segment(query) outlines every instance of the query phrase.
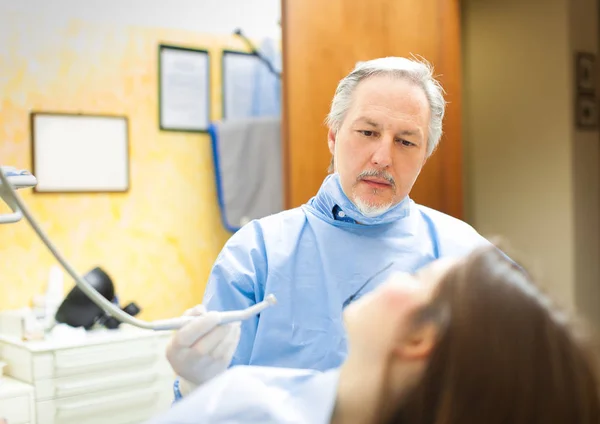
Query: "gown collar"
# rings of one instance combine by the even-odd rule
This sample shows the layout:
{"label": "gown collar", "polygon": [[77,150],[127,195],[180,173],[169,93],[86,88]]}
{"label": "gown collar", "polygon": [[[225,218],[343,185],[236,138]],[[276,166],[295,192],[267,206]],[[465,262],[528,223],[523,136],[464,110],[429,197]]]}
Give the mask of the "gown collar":
{"label": "gown collar", "polygon": [[[319,213],[330,219],[335,218],[333,214],[335,209],[338,216],[350,218],[363,225],[372,225],[387,224],[406,217],[410,214],[411,199],[407,196],[400,202],[379,216],[373,217],[367,217],[362,214],[354,204],[346,195],[341,187],[340,178],[338,173],[334,173],[327,176],[324,181],[315,197],[312,198],[309,203]],[[343,213],[340,215],[339,209]]]}

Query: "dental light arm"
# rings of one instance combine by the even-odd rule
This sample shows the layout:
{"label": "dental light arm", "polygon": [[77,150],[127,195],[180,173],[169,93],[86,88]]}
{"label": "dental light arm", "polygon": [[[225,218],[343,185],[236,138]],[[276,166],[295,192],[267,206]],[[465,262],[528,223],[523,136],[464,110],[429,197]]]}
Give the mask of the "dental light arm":
{"label": "dental light arm", "polygon": [[[37,183],[36,177],[25,171],[19,171],[15,168],[11,167],[0,167],[0,168],[6,175],[10,176],[10,181],[15,189],[34,187]],[[12,196],[10,196],[10,187],[2,183],[0,186],[0,196],[14,213],[0,215],[0,224],[17,222],[21,220],[23,216]]]}
{"label": "dental light arm", "polygon": [[[33,187],[38,184],[36,178],[27,171],[18,171],[14,168],[0,167],[0,197],[11,209],[14,213],[0,215],[0,224],[17,222],[24,217],[42,241],[60,264],[75,281],[78,287],[97,305],[107,314],[123,322],[140,328],[158,331],[178,329],[198,317],[186,316],[149,322],[138,319],[128,314],[120,309],[103,296],[81,277],[77,273],[70,265],[50,240],[47,235],[37,223],[20,197],[16,192],[16,189]],[[276,303],[275,295],[271,294],[266,296],[264,300],[243,310],[224,312],[220,313],[220,325],[236,321],[241,321],[258,314],[268,307]]]}

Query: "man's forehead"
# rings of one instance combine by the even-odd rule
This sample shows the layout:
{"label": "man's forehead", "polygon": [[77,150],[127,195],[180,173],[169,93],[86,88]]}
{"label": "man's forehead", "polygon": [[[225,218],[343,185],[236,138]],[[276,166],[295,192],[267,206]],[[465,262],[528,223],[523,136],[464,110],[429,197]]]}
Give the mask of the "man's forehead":
{"label": "man's forehead", "polygon": [[355,114],[362,114],[364,110],[376,109],[381,107],[391,109],[402,109],[409,110],[420,113],[421,109],[429,110],[429,102],[426,94],[423,88],[412,82],[402,78],[398,79],[391,79],[385,76],[374,76],[360,82],[355,89],[350,104],[350,110],[354,110]]}

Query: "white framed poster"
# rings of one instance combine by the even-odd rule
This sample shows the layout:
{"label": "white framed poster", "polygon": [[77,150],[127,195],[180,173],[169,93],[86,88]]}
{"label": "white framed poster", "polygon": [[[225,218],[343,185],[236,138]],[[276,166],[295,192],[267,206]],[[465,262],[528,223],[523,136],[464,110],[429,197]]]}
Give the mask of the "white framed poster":
{"label": "white framed poster", "polygon": [[31,117],[32,162],[32,171],[37,180],[36,192],[125,192],[129,190],[129,152],[128,119],[122,116],[32,112]]}
{"label": "white framed poster", "polygon": [[159,126],[161,130],[195,132],[207,132],[210,121],[210,74],[209,69],[210,63],[208,50],[195,49],[165,45],[159,45]]}

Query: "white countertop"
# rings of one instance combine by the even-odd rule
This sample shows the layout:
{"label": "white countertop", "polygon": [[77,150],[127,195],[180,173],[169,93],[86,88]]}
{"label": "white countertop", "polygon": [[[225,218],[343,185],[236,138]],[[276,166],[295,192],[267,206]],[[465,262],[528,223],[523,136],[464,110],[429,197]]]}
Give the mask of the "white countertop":
{"label": "white countertop", "polygon": [[16,338],[0,335],[0,341],[14,345],[24,347],[33,352],[55,351],[61,349],[66,349],[83,346],[88,346],[97,344],[110,343],[134,339],[154,337],[158,335],[169,336],[170,331],[162,331],[158,332],[150,330],[141,329],[123,324],[119,328],[114,330],[102,329],[87,331],[76,331],[68,332],[56,337],[49,336],[44,340],[40,340],[24,341]]}

